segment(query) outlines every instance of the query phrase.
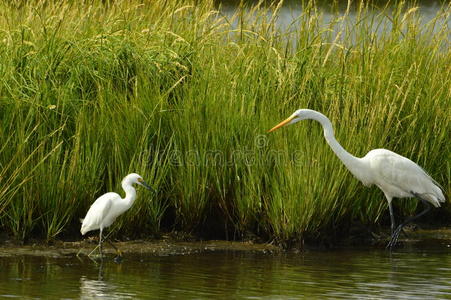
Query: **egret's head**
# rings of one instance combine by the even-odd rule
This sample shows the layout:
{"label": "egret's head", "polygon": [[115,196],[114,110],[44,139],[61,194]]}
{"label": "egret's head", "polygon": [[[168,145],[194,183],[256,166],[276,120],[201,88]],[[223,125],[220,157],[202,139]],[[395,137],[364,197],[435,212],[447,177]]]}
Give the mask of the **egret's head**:
{"label": "egret's head", "polygon": [[298,109],[289,117],[285,120],[278,124],[268,131],[269,132],[275,131],[276,130],[286,125],[290,125],[306,119],[310,119],[313,111],[309,109]]}
{"label": "egret's head", "polygon": [[124,178],[123,182],[127,181],[128,182],[132,184],[137,184],[145,187],[146,188],[155,192],[155,189],[154,189],[144,181],[142,177],[138,174],[134,173],[131,173]]}

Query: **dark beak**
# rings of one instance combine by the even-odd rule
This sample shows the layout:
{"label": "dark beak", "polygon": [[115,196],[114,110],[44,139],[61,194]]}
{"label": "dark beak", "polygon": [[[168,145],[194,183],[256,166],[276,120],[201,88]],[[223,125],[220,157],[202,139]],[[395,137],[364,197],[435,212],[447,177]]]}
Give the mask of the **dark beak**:
{"label": "dark beak", "polygon": [[141,181],[141,185],[148,189],[149,190],[154,191],[152,192],[157,193],[157,191],[152,187],[145,182],[143,181]]}

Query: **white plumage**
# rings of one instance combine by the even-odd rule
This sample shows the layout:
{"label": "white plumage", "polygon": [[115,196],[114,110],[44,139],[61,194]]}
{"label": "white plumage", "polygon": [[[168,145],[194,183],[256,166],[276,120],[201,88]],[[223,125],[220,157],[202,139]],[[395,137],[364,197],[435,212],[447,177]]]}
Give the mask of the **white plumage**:
{"label": "white plumage", "polygon": [[446,201],[442,191],[434,180],[419,166],[411,160],[391,151],[384,149],[376,149],[369,152],[362,160],[368,164],[370,170],[373,174],[373,183],[381,189],[385,194],[389,202],[394,198],[401,198],[418,197],[429,202],[435,207],[440,207],[440,203]]}
{"label": "white plumage", "polygon": [[[82,224],[81,230],[81,234],[84,235],[88,232],[94,230],[107,228],[114,222],[117,217],[128,209],[125,201],[121,198],[119,194],[113,192],[109,192],[101,196],[92,204],[85,217]],[[113,206],[116,208],[114,212],[110,210]],[[123,205],[122,209],[118,208]]]}
{"label": "white plumage", "polygon": [[[122,180],[122,187],[126,194],[125,198],[123,200],[119,194],[112,192],[107,193],[97,198],[88,211],[84,219],[82,220],[81,233],[83,235],[90,231],[99,229],[99,241],[100,253],[102,256],[102,234],[103,230],[111,225],[116,219],[120,215],[129,209],[133,204],[136,198],[136,191],[132,184],[139,184],[149,189],[153,189],[146,183],[145,183],[141,176],[135,173],[131,173]],[[120,253],[112,243],[111,245],[117,250],[120,255]]]}
{"label": "white plumage", "polygon": [[[357,158],[346,151],[336,140],[331,122],[327,117],[317,111],[306,109],[299,109],[288,118],[271,129],[270,132],[275,130],[283,126],[293,124],[301,120],[310,119],[318,121],[323,127],[325,138],[333,151],[355,177],[367,186],[376,185],[383,191],[388,202],[389,206],[391,220],[392,238],[387,246],[392,247],[396,244],[400,232],[405,225],[428,212],[430,208],[429,203],[435,207],[439,207],[441,202],[445,202],[445,197],[441,189],[435,181],[419,166],[411,160],[391,151],[384,149],[376,149],[369,152],[362,158]],[[395,223],[392,206],[392,198],[410,198],[414,197],[422,201],[425,205],[426,209],[416,216],[409,218],[395,229]]]}

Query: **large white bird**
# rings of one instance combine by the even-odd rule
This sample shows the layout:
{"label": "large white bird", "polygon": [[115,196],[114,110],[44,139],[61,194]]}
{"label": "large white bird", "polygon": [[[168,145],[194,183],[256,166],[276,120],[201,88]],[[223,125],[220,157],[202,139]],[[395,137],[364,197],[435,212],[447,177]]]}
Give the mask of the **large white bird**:
{"label": "large white bird", "polygon": [[[102,236],[103,229],[109,227],[115,220],[119,216],[129,209],[133,204],[136,198],[136,191],[132,184],[140,184],[148,189],[153,190],[143,179],[141,176],[135,173],[131,173],[122,180],[122,187],[126,194],[125,198],[123,200],[119,194],[112,192],[107,193],[97,198],[88,211],[84,219],[82,219],[81,234],[84,235],[90,231],[100,229],[99,238],[99,248],[100,254],[102,257],[102,245],[103,241]],[[108,241],[117,252],[119,257],[121,255],[120,251],[110,242]]]}
{"label": "large white bird", "polygon": [[[354,156],[346,151],[336,140],[331,122],[327,117],[316,111],[308,109],[299,109],[288,118],[269,130],[269,133],[285,125],[290,125],[302,120],[310,119],[318,121],[322,125],[325,139],[333,151],[344,164],[350,172],[366,186],[370,186],[374,184],[382,190],[388,202],[390,214],[392,235],[387,247],[393,247],[396,243],[403,227],[407,224],[427,213],[430,209],[430,203],[435,207],[440,207],[440,203],[445,201],[445,197],[439,185],[419,166],[411,160],[393,152],[385,149],[375,149],[368,152],[364,157],[360,158]],[[395,221],[393,213],[392,202],[392,198],[416,198],[424,203],[425,209],[417,215],[409,218],[401,224],[395,229]]]}

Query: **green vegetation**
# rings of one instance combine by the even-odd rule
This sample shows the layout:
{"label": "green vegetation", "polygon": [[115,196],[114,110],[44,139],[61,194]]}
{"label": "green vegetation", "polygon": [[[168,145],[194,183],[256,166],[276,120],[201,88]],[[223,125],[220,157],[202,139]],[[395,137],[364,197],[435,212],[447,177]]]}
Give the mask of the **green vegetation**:
{"label": "green vegetation", "polygon": [[[403,4],[374,13],[365,6],[358,7],[355,22],[347,13],[338,15],[328,24],[314,5],[308,5],[296,24],[285,29],[278,28],[268,12],[278,10],[280,6],[239,10],[233,17],[225,17],[209,2],[155,0],[151,1],[91,1],[81,4],[70,1],[30,1],[14,7],[12,0],[0,3],[0,228],[21,240],[36,236],[47,239],[77,234],[83,216],[96,197],[107,191],[121,192],[120,182],[126,174],[136,171],[159,190],[157,195],[140,190],[135,206],[115,223],[115,231],[132,237],[153,235],[169,229],[239,238],[248,232],[281,242],[317,236],[355,224],[376,224],[388,219],[387,205],[383,195],[377,188],[366,188],[351,176],[325,143],[319,124],[307,121],[271,134],[265,132],[298,108],[313,108],[329,116],[335,127],[337,138],[347,150],[361,157],[374,147],[391,149],[419,163],[449,192],[450,166],[449,150],[451,81],[451,52],[449,46],[449,7],[441,10],[431,22],[422,25],[418,11]],[[416,207],[416,201],[396,201],[397,214],[412,214]],[[451,211],[449,202],[441,212]]]}

